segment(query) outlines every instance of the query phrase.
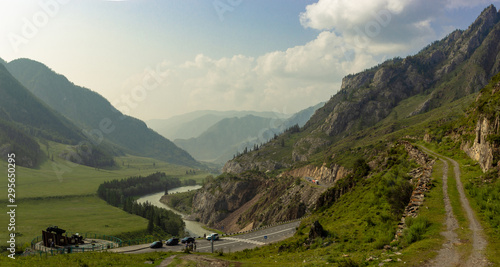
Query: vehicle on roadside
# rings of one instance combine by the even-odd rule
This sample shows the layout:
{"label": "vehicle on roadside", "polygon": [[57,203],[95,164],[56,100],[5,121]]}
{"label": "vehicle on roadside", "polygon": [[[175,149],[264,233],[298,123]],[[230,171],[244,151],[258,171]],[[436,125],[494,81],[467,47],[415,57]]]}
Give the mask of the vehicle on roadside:
{"label": "vehicle on roadside", "polygon": [[213,233],[209,235],[205,238],[210,241],[211,240],[213,239],[214,241],[219,239],[219,235],[217,233]]}
{"label": "vehicle on roadside", "polygon": [[196,240],[195,239],[194,237],[186,237],[182,239],[181,242],[181,243],[185,244],[183,243],[192,243]]}
{"label": "vehicle on roadside", "polygon": [[164,243],[168,246],[173,246],[179,244],[179,238],[173,237],[169,239]]}
{"label": "vehicle on roadside", "polygon": [[162,241],[157,241],[153,242],[150,246],[150,248],[161,248],[163,246]]}

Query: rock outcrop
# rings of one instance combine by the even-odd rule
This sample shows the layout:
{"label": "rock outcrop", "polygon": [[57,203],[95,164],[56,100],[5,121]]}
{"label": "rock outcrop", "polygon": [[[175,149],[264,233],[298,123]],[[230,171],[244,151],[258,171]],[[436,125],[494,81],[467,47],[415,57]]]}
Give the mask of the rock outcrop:
{"label": "rock outcrop", "polygon": [[251,160],[252,155],[244,155],[244,157],[237,161],[235,160],[228,161],[224,166],[222,171],[225,173],[239,174],[240,173],[251,170],[264,171],[271,171],[283,168],[289,166],[289,165],[271,160],[261,161],[255,161]]}
{"label": "rock outcrop", "polygon": [[497,74],[491,83],[484,88],[477,97],[474,106],[468,112],[467,118],[468,123],[462,126],[457,135],[462,137],[461,149],[472,159],[478,162],[484,172],[486,172],[495,167],[499,168],[500,160],[500,111],[498,107],[500,106],[500,74]]}
{"label": "rock outcrop", "polygon": [[250,229],[279,222],[296,219],[302,217],[313,209],[318,198],[326,188],[314,185],[304,180],[287,175],[276,178],[267,177],[264,172],[253,171],[240,174],[236,176],[226,175],[208,182],[196,193],[193,199],[193,212],[188,219],[200,221],[212,227],[232,232],[236,232],[242,229]]}
{"label": "rock outcrop", "polygon": [[408,153],[409,157],[417,162],[421,166],[413,170],[408,174],[413,178],[409,181],[415,186],[415,188],[412,193],[409,204],[407,205],[405,209],[397,230],[395,237],[397,239],[402,235],[403,231],[406,227],[405,221],[407,217],[417,217],[420,206],[424,203],[425,193],[431,189],[431,180],[432,170],[435,160],[432,159],[426,154],[407,142],[401,142],[405,147],[405,149]]}
{"label": "rock outcrop", "polygon": [[347,176],[351,172],[342,166],[336,164],[332,164],[332,166],[328,166],[325,162],[321,167],[313,166],[314,165],[309,165],[299,168],[286,172],[286,174],[295,177],[310,177],[316,180],[318,180],[322,183],[327,184],[332,184],[341,179]]}
{"label": "rock outcrop", "polygon": [[472,159],[478,162],[484,172],[485,172],[492,168],[494,163],[494,155],[493,157],[494,150],[494,146],[488,140],[488,135],[495,133],[499,126],[498,123],[498,119],[492,124],[485,118],[481,118],[477,123],[475,131],[476,135],[474,140],[472,143],[468,142],[463,143],[461,149]]}
{"label": "rock outcrop", "polygon": [[325,231],[320,223],[316,220],[311,224],[310,229],[309,235],[309,239],[311,242],[315,239],[319,237],[319,238],[326,237],[327,235],[326,231]]}
{"label": "rock outcrop", "polygon": [[[404,59],[398,58],[384,62],[378,66],[355,75],[348,75],[343,79],[340,91],[327,102],[324,107],[316,112],[306,127],[316,125],[320,127],[321,131],[330,136],[342,136],[363,128],[370,127],[388,116],[394,108],[403,100],[415,95],[426,92],[430,95],[413,111],[404,116],[413,116],[427,111],[479,90],[484,87],[493,76],[500,71],[500,63],[497,59],[500,54],[500,46],[498,41],[500,37],[500,15],[492,4],[486,9],[466,31],[456,30],[441,41],[437,41],[425,48],[417,54]],[[442,81],[448,74],[450,81],[446,84]],[[456,75],[450,76],[453,71]]]}

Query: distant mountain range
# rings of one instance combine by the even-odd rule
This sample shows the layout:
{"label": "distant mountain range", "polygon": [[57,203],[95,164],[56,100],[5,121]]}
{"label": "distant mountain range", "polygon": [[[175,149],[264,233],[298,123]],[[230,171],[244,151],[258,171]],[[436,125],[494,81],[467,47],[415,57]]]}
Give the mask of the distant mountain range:
{"label": "distant mountain range", "polygon": [[[254,145],[260,145],[269,141],[276,135],[295,125],[303,126],[314,113],[318,109],[325,103],[321,103],[303,110],[287,118],[282,114],[250,112],[225,112],[218,115],[213,114],[205,114],[200,117],[194,119],[189,123],[184,124],[184,126],[190,125],[195,128],[195,123],[199,121],[208,121],[208,118],[220,118],[221,114],[226,115],[236,115],[248,113],[248,115],[240,117],[237,116],[228,118],[221,119],[206,130],[199,136],[187,139],[175,139],[174,143],[189,152],[196,160],[218,163],[224,163],[228,160],[234,157],[237,153],[253,149]],[[252,114],[260,114],[264,116],[257,116]],[[271,117],[265,117],[268,115],[274,115]]]}
{"label": "distant mountain range", "polygon": [[288,118],[289,115],[277,112],[240,111],[226,111],[204,110],[200,110],[176,116],[166,119],[157,119],[146,121],[149,127],[150,127],[165,137],[171,140],[180,139],[188,139],[197,137],[214,125],[218,122],[226,118],[232,118],[236,117],[239,118],[251,115],[259,117],[281,120]]}
{"label": "distant mountain range", "polygon": [[[172,142],[147,127],[145,123],[139,120],[123,114],[117,110],[104,98],[95,92],[85,88],[74,85],[65,77],[56,73],[41,63],[27,59],[19,59],[8,63],[3,62],[0,66],[0,107],[5,117],[4,121],[9,121],[12,127],[2,126],[3,136],[7,130],[14,131],[12,125],[29,136],[74,145],[82,141],[87,141],[96,147],[92,150],[99,154],[87,159],[91,161],[100,155],[108,159],[102,162],[112,163],[112,155],[124,153],[140,156],[150,157],[176,164],[191,166],[201,166],[187,152],[179,148]],[[87,165],[93,165],[90,161]]]}

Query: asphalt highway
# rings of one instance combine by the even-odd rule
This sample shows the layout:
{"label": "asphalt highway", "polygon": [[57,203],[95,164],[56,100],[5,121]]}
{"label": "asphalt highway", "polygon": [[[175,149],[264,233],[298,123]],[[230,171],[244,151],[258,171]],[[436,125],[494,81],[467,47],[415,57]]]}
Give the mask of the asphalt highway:
{"label": "asphalt highway", "polygon": [[[230,236],[224,236],[214,242],[214,251],[222,249],[225,252],[229,252],[240,251],[246,249],[250,249],[267,244],[283,240],[293,235],[300,223],[300,221],[296,221],[294,222],[288,223],[270,227],[242,234]],[[146,253],[156,251],[179,251],[183,250],[185,245],[181,244],[174,246],[167,246],[164,244],[162,248],[153,249],[148,247],[151,244],[142,244],[108,250],[112,252],[123,253]],[[197,252],[211,252],[211,242],[203,239],[197,239]]]}

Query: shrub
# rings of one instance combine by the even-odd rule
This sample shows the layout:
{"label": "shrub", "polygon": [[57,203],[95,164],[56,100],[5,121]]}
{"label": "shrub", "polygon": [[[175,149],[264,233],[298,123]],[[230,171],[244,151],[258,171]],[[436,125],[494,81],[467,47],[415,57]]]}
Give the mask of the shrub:
{"label": "shrub", "polygon": [[403,233],[403,238],[402,243],[407,246],[415,242],[423,239],[423,235],[426,233],[427,229],[431,224],[429,220],[425,217],[421,216],[417,217],[418,218],[407,217],[406,222],[407,227],[408,227]]}

